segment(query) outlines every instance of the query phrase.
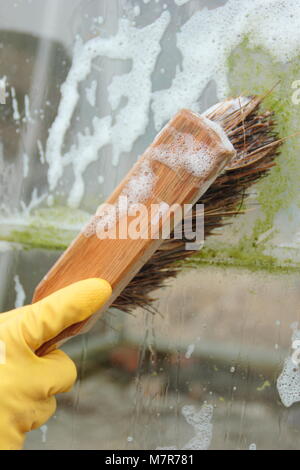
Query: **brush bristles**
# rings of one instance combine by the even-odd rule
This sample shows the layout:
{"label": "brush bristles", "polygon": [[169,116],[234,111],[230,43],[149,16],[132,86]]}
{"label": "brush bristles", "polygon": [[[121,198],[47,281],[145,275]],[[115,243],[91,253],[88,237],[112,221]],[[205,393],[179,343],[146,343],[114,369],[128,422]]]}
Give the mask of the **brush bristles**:
{"label": "brush bristles", "polygon": [[[275,123],[273,113],[260,111],[260,107],[264,98],[252,97],[245,102],[245,98],[241,98],[244,104],[230,111],[230,99],[214,108],[213,112],[206,115],[211,119],[221,123],[237,152],[237,156],[200,199],[196,204],[204,204],[204,229],[205,239],[213,234],[214,230],[228,224],[231,217],[242,212],[241,206],[249,188],[268,173],[274,162],[282,143],[275,131]],[[167,279],[174,278],[180,270],[181,266],[179,261],[183,261],[195,255],[195,251],[186,251],[185,246],[186,240],[171,239],[165,241],[160,248],[144,266],[115,301],[112,306],[129,313],[139,306],[153,312],[152,302],[156,299],[151,298],[151,293],[158,288],[162,287]],[[192,227],[196,225],[196,214],[194,205]]]}

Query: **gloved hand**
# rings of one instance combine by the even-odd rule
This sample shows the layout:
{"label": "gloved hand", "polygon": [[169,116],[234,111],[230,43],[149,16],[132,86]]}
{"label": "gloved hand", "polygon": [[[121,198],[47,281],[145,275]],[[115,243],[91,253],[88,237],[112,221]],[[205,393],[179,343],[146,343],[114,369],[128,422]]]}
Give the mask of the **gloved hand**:
{"label": "gloved hand", "polygon": [[76,380],[76,368],[72,360],[62,351],[56,350],[41,358],[36,356],[34,352],[46,341],[54,337],[67,327],[87,318],[101,308],[111,295],[111,288],[108,282],[98,279],[88,279],[71,285],[32,305],[26,306],[0,315],[0,369],[0,449],[5,450],[22,448],[26,432],[38,428],[50,418],[56,408],[55,394],[69,391]]}

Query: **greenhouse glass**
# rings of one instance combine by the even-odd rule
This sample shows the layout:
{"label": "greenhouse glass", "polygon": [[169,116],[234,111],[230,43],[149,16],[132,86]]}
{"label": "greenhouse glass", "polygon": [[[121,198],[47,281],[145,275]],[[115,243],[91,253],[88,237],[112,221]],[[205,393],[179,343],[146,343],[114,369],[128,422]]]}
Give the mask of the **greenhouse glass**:
{"label": "greenhouse glass", "polygon": [[182,107],[201,113],[219,101],[231,96],[263,94],[274,88],[263,105],[275,113],[277,132],[284,141],[274,167],[250,192],[243,202],[243,212],[205,241],[204,246],[178,276],[154,294],[156,315],[138,307],[132,315],[110,308],[89,333],[77,337],[63,346],[78,367],[78,379],[71,393],[59,395],[56,413],[44,426],[28,434],[25,449],[97,449],[300,450],[300,361],[297,355],[300,344],[300,192],[299,133],[300,125],[300,3],[295,0],[1,0],[0,7],[0,310],[4,312],[31,302],[35,287],[99,206],[110,194],[169,119]]}

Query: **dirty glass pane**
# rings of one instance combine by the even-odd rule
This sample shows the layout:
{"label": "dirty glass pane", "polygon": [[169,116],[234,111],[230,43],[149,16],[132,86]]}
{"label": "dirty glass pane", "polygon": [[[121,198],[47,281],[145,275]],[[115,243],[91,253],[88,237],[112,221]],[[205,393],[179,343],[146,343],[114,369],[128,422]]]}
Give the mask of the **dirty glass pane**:
{"label": "dirty glass pane", "polygon": [[[1,0],[0,12],[0,311],[6,311],[30,302],[35,287],[96,209],[113,190],[164,124],[182,107],[201,112],[229,96],[260,94],[274,90],[266,99],[265,106],[275,113],[277,131],[283,139],[299,131],[299,79],[300,11],[298,1],[274,0],[70,0]],[[109,310],[90,333],[74,339],[62,347],[78,365],[78,380],[72,392],[58,397],[57,413],[44,427],[29,434],[26,443],[27,449],[297,449],[300,425],[299,318],[299,158],[299,136],[285,140],[275,166],[263,180],[253,187],[243,203],[244,214],[239,215],[209,238],[190,266],[153,295],[155,314],[138,308],[130,315],[115,309]]]}

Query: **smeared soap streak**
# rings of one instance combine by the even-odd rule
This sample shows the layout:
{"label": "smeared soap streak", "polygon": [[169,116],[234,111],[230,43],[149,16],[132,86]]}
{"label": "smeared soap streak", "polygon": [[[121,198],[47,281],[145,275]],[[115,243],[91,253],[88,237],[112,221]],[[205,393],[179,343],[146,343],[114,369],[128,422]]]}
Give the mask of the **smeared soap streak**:
{"label": "smeared soap streak", "polygon": [[28,176],[29,172],[29,158],[27,154],[25,152],[23,155],[23,175],[25,179]]}
{"label": "smeared soap streak", "polygon": [[4,151],[4,146],[0,139],[0,208],[1,212],[4,211],[5,215],[9,214],[11,210],[10,207],[11,192],[10,191],[11,186],[11,182],[14,177],[14,173],[15,169],[14,164],[5,162]]}
{"label": "smeared soap streak", "polygon": [[210,9],[204,8],[197,12],[182,26],[180,31],[177,35],[177,46],[182,55],[182,68],[178,68],[170,88],[158,91],[154,93],[152,108],[154,113],[155,124],[157,129],[182,107],[198,110],[198,100],[207,85],[211,80],[215,80],[217,87],[217,93],[220,100],[227,96],[229,89],[227,79],[227,59],[246,34],[252,46],[263,46],[277,61],[286,62],[293,59],[300,50],[300,30],[299,25],[300,3],[295,0],[237,0],[229,0],[226,4],[216,9]]}
{"label": "smeared soap streak", "polygon": [[15,121],[19,121],[21,117],[19,111],[17,98],[16,100],[16,94],[15,89],[16,88],[12,87],[11,88],[12,103],[13,109],[13,118]]}
{"label": "smeared soap streak", "polygon": [[[143,28],[137,28],[126,19],[120,19],[118,32],[115,36],[108,38],[96,37],[83,44],[79,37],[76,42],[72,65],[67,78],[61,89],[62,96],[57,116],[50,129],[46,149],[46,158],[49,165],[48,179],[50,190],[54,190],[63,174],[63,167],[71,163],[74,169],[75,181],[68,202],[70,206],[76,207],[80,202],[84,192],[83,174],[88,165],[97,159],[99,150],[109,143],[113,146],[113,164],[118,165],[120,153],[130,151],[135,140],[144,133],[149,120],[148,113],[150,104],[152,83],[151,77],[158,55],[161,50],[160,41],[169,23],[170,17],[169,12],[164,12],[155,22]],[[93,60],[102,56],[114,59],[132,60],[132,68],[129,73],[114,77],[108,89],[108,100],[113,110],[117,109],[123,97],[127,98],[127,103],[117,114],[113,125],[110,115],[100,119],[95,117],[93,123],[93,133],[89,135],[79,134],[77,143],[70,150],[66,156],[62,152],[65,137],[79,99],[78,85],[89,76]]]}
{"label": "smeared soap streak", "polygon": [[37,188],[34,188],[31,195],[31,199],[28,205],[25,204],[24,201],[20,201],[20,204],[22,211],[21,217],[22,216],[28,217],[33,209],[39,206],[41,202],[43,202],[47,197],[47,193],[44,193],[38,196],[38,192]]}
{"label": "smeared soap streak", "polygon": [[[293,360],[293,352],[285,361],[284,366],[282,372],[277,381],[277,389],[281,400],[284,406],[289,407],[296,403],[300,401],[300,364],[297,365]],[[297,329],[298,325],[298,324],[292,326],[293,331],[292,340],[292,345],[296,340],[300,341],[300,330]]]}
{"label": "smeared soap streak", "polygon": [[5,76],[1,77],[0,76],[0,81],[1,99],[0,104],[5,104],[6,100],[6,91],[7,77]]}
{"label": "smeared soap streak", "polygon": [[45,163],[45,155],[44,150],[42,144],[40,140],[37,140],[37,145],[40,158],[40,160],[42,164]]}
{"label": "smeared soap streak", "polygon": [[32,122],[32,119],[30,109],[30,103],[29,96],[27,95],[25,95],[24,100],[24,106],[25,114],[24,121],[28,123]]}
{"label": "smeared soap streak", "polygon": [[[213,406],[206,404],[201,407],[199,411],[196,411],[195,407],[187,405],[182,408],[182,413],[188,423],[194,428],[195,436],[183,446],[180,450],[208,450],[211,444],[213,428],[211,421],[213,416]],[[169,447],[158,447],[157,450],[177,450],[177,446],[171,446]]]}
{"label": "smeared soap streak", "polygon": [[15,275],[14,277],[15,289],[16,294],[15,307],[16,308],[22,307],[24,304],[26,296],[24,289],[21,283],[18,275]]}

